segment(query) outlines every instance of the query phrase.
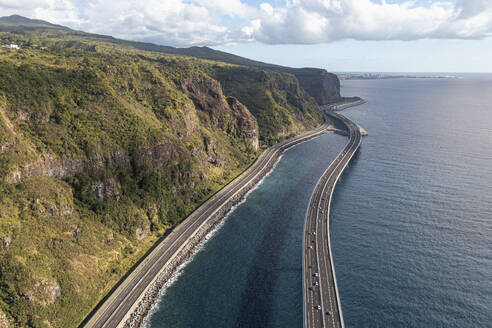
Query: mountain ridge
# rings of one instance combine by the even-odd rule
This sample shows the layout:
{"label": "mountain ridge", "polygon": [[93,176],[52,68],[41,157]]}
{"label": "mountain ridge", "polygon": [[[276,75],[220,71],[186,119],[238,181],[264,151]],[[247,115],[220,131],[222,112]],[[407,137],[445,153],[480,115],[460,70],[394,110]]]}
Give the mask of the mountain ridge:
{"label": "mountain ridge", "polygon": [[37,28],[41,27],[52,28],[56,28],[68,30],[72,30],[69,28],[61,25],[53,24],[49,22],[42,20],[36,19],[32,19],[19,15],[12,15],[0,17],[0,30],[6,29],[10,27],[15,29],[24,28]]}
{"label": "mountain ridge", "polygon": [[295,75],[285,72],[140,49],[114,39],[30,21],[17,17],[0,20],[0,39],[2,43],[20,45],[19,50],[0,48],[0,189],[0,324],[7,327],[75,328],[99,301],[160,237],[167,234],[192,211],[251,164],[262,149],[291,136],[321,126],[324,118],[315,99],[303,88]]}
{"label": "mountain ridge", "polygon": [[93,34],[85,32],[75,31],[63,26],[57,25],[41,20],[34,20],[17,15],[0,17],[0,30],[10,28],[14,25],[2,26],[6,22],[16,21],[17,27],[21,28],[24,26],[28,28],[44,27],[49,28],[62,28],[76,33],[80,33],[106,39],[112,42],[130,45],[138,49],[163,53],[187,56],[229,63],[238,65],[272,70],[290,73],[297,77],[302,87],[321,105],[333,103],[341,100],[339,78],[334,74],[328,72],[324,69],[310,67],[298,68],[294,68],[253,60],[243,57],[214,49],[204,46],[202,47],[194,46],[186,48],[181,48],[145,42],[124,40],[105,35]]}

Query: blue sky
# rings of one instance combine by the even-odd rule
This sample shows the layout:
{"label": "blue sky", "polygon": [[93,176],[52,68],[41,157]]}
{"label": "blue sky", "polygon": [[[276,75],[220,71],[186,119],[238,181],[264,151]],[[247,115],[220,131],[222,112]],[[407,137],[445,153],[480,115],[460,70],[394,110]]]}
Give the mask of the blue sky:
{"label": "blue sky", "polygon": [[32,18],[42,19],[84,31],[111,35],[120,38],[177,46],[206,46],[258,60],[296,67],[312,66],[325,68],[332,71],[425,72],[492,72],[492,0],[261,0],[23,0],[0,0],[0,15],[20,14]]}
{"label": "blue sky", "polygon": [[335,72],[464,72],[487,73],[492,72],[492,40],[433,40],[426,39],[414,41],[365,41],[345,40],[327,44],[305,45],[269,45],[252,43],[212,47],[215,49],[262,61],[297,67],[320,67]]}

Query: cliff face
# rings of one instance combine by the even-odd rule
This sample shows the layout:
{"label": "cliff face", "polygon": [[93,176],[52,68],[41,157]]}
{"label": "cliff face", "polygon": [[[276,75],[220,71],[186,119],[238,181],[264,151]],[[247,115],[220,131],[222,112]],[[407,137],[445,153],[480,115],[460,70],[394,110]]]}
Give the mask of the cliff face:
{"label": "cliff face", "polygon": [[76,327],[88,312],[158,238],[176,225],[201,203],[250,164],[258,154],[259,145],[272,144],[285,136],[321,125],[322,117],[315,100],[304,90],[295,76],[287,73],[143,51],[74,32],[44,27],[39,31],[32,27],[20,33],[0,32],[0,37],[21,45],[22,49],[14,53],[0,48],[0,196],[0,319],[14,327]]}
{"label": "cliff face", "polygon": [[231,133],[235,133],[237,137],[243,138],[250,142],[253,146],[256,151],[259,147],[259,130],[257,121],[254,116],[250,113],[248,109],[234,97],[227,97],[226,101],[231,109],[235,124],[234,124],[232,129],[227,132]]}
{"label": "cliff face", "polygon": [[257,119],[259,128],[259,137],[262,144],[270,145],[289,135],[298,133],[319,126],[323,120],[321,112],[315,100],[301,87],[297,78],[293,74],[242,67],[213,67],[210,71],[211,76],[220,81],[225,93],[234,97],[247,107]]}
{"label": "cliff face", "polygon": [[295,76],[298,80],[301,87],[321,105],[332,103],[341,100],[340,93],[340,85],[338,77],[334,74],[330,73],[323,69],[313,68],[291,68],[257,61],[205,47],[176,48],[167,46],[162,46],[146,43],[125,41],[113,39],[113,42],[120,43],[130,44],[136,48],[161,52],[171,54],[178,54],[200,58],[213,60],[254,68],[271,70],[272,71],[289,73]]}
{"label": "cliff face", "polygon": [[207,124],[212,127],[214,126],[218,127],[228,134],[244,139],[251,143],[256,151],[258,148],[258,124],[256,118],[250,113],[248,109],[235,98],[231,97],[225,97],[219,82],[209,77],[203,76],[194,76],[181,82],[181,88],[186,95],[192,100],[196,108],[203,112]]}
{"label": "cliff face", "polygon": [[335,102],[341,100],[340,91],[340,82],[338,78],[335,74],[329,73],[325,69],[309,68],[302,68],[300,69],[295,69],[288,71],[296,76],[303,88],[316,100],[319,105],[323,105]]}

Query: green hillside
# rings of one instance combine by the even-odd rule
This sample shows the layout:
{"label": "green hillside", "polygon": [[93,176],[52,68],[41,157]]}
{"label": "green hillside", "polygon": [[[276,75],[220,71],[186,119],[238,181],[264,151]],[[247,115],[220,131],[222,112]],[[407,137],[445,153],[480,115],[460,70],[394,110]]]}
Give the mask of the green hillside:
{"label": "green hillside", "polygon": [[5,29],[13,31],[23,31],[37,29],[63,29],[66,34],[71,34],[115,44],[133,47],[142,50],[177,55],[181,55],[210,60],[250,67],[288,73],[296,76],[302,88],[316,100],[319,105],[328,104],[342,100],[340,93],[340,84],[336,75],[319,68],[292,68],[253,60],[239,56],[205,47],[199,47],[179,48],[143,42],[131,41],[118,39],[108,36],[91,34],[72,30],[64,27],[39,20],[31,20],[21,16],[15,15],[7,17],[0,18],[0,30]]}
{"label": "green hillside", "polygon": [[168,232],[195,208],[249,165],[264,147],[291,135],[321,125],[322,117],[315,100],[301,87],[297,78],[290,73],[138,49],[129,42],[115,42],[112,38],[79,32],[40,21],[32,21],[16,16],[0,19],[0,44],[19,44],[20,50],[0,49],[0,327],[76,327],[97,303],[158,238]]}

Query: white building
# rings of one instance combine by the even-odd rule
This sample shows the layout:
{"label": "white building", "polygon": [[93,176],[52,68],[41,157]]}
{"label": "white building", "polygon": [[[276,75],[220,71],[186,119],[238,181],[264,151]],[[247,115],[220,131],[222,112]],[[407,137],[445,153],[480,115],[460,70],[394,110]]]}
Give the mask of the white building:
{"label": "white building", "polygon": [[4,48],[13,50],[17,50],[21,48],[16,44],[8,44],[10,45],[5,45],[1,47]]}

